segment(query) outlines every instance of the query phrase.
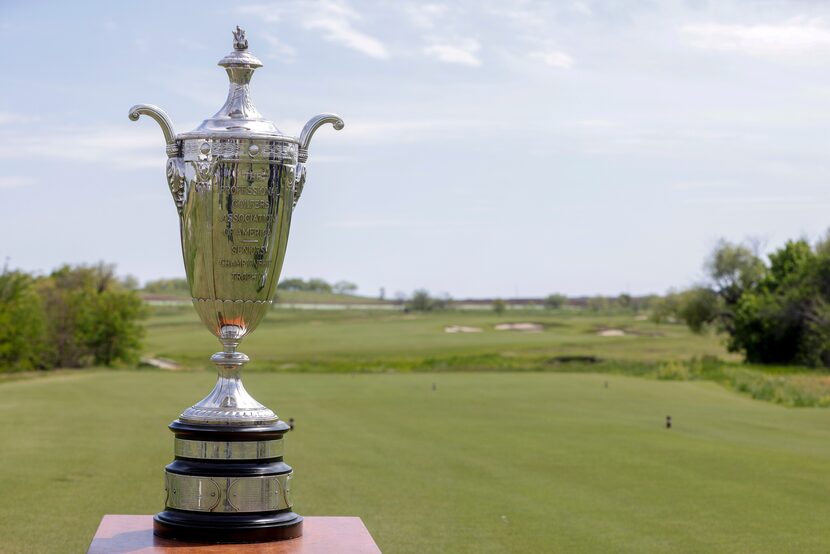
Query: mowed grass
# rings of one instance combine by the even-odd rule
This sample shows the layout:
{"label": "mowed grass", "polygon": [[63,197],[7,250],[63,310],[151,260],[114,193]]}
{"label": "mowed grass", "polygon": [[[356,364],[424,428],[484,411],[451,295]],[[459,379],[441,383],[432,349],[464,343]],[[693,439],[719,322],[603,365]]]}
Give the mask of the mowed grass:
{"label": "mowed grass", "polygon": [[[591,315],[544,311],[511,311],[499,316],[490,311],[413,313],[355,310],[272,310],[253,334],[245,338],[240,348],[252,358],[247,370],[336,371],[440,370],[539,369],[553,357],[567,355],[596,356],[608,361],[651,362],[688,359],[693,356],[716,356],[725,359],[738,359],[726,352],[721,338],[711,335],[695,335],[682,325],[659,325],[636,319],[634,315]],[[207,368],[209,355],[219,347],[218,342],[199,321],[191,307],[158,309],[147,323],[146,353],[176,360],[190,368]],[[536,322],[545,326],[542,333],[494,330],[497,324]],[[478,333],[445,333],[445,327],[454,325],[480,328]],[[608,329],[624,330],[628,336],[611,337],[599,336],[597,332]]]}
{"label": "mowed grass", "polygon": [[[294,499],[297,512],[307,515],[360,515],[385,553],[460,552],[828,552],[830,544],[826,523],[830,517],[830,409],[790,409],[738,395],[712,383],[659,381],[612,375],[544,373],[493,373],[302,374],[254,372],[246,377],[249,391],[284,417],[296,417],[297,430],[287,436],[286,460],[295,467]],[[183,408],[211,388],[213,377],[208,373],[146,371],[85,372],[1,383],[0,414],[0,532],[2,552],[84,552],[103,513],[154,513],[162,508],[162,467],[172,459],[172,434],[164,428]],[[665,415],[672,415],[674,428],[664,429]]]}
{"label": "mowed grass", "polygon": [[[293,488],[297,512],[307,515],[354,515],[362,517],[384,552],[821,552],[830,550],[824,523],[830,515],[830,409],[790,409],[733,393],[729,388],[778,403],[822,406],[830,397],[826,376],[790,368],[765,371],[740,366],[718,337],[693,335],[681,325],[657,325],[623,314],[449,312],[410,314],[356,310],[326,311],[274,310],[240,348],[252,357],[244,378],[253,395],[299,425],[288,437],[287,461],[297,469]],[[162,470],[172,457],[172,435],[165,427],[181,410],[208,392],[214,381],[208,358],[219,346],[188,307],[157,308],[147,325],[146,355],[170,358],[184,365],[185,371],[138,370],[61,372],[34,379],[22,374],[0,381],[0,494],[0,552],[83,552],[104,513],[153,513],[162,509]],[[540,322],[543,332],[496,331],[497,323]],[[447,325],[478,327],[482,332],[447,334]],[[561,362],[561,356],[594,356],[599,362]],[[624,330],[625,336],[599,336],[607,329]],[[664,429],[665,415],[673,416],[674,429]]]}
{"label": "mowed grass", "polygon": [[[244,340],[240,348],[252,358],[245,372],[393,372],[526,371],[621,374],[671,380],[709,380],[756,398],[791,406],[830,406],[830,373],[798,367],[751,367],[740,363],[740,356],[726,351],[723,337],[712,334],[699,335],[678,324],[657,325],[633,314],[601,314],[586,312],[512,311],[499,315],[491,311],[475,312],[452,311],[428,313],[409,313],[360,310],[284,310],[272,310],[257,330]],[[147,323],[146,355],[173,359],[189,369],[210,369],[209,354],[220,348],[216,339],[205,329],[189,306],[157,309]],[[535,323],[542,326],[542,332],[503,331],[495,328],[504,323]],[[446,327],[459,326],[481,330],[473,333],[446,333]],[[622,336],[603,336],[602,331],[623,332]]]}

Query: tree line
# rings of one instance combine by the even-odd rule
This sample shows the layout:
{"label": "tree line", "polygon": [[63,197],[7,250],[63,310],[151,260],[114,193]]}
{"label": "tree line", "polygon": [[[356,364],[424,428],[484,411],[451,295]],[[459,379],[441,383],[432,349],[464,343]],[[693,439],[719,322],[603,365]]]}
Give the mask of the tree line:
{"label": "tree line", "polygon": [[763,258],[756,244],[720,241],[705,262],[706,281],[687,290],[668,294],[652,313],[657,321],[672,317],[682,320],[695,332],[713,330],[726,336],[728,350],[742,353],[748,362],[766,364],[797,364],[812,367],[830,367],[830,236],[811,245],[806,239],[792,240]]}
{"label": "tree line", "polygon": [[47,276],[36,276],[4,267],[0,275],[0,371],[85,367],[95,365],[112,365],[118,362],[133,363],[138,360],[144,329],[139,321],[147,315],[145,305],[135,291],[131,290],[132,282],[116,278],[113,266],[102,263],[94,266],[62,266]]}
{"label": "tree line", "polygon": [[[311,278],[306,280],[299,278],[287,278],[280,281],[277,288],[284,291],[299,291],[354,295],[358,289],[357,285],[349,281],[341,280],[334,283],[330,283],[320,278]],[[189,295],[189,287],[186,279],[180,278],[167,278],[148,281],[143,288],[144,292],[155,294],[182,295]]]}
{"label": "tree line", "polygon": [[[600,313],[605,312],[634,313],[649,309],[661,298],[656,295],[651,295],[635,297],[627,293],[622,293],[616,296],[599,296],[570,298],[563,294],[557,293],[552,293],[540,300],[542,305],[546,310],[560,310],[564,309],[581,310]],[[408,297],[402,293],[399,302],[404,304],[407,310],[414,311],[438,311],[452,309],[456,302],[447,295],[435,296],[425,289],[417,289]],[[520,303],[499,298],[495,298],[489,301],[494,313],[504,313],[510,305],[522,307],[526,305],[539,306],[539,299],[524,300]]]}
{"label": "tree line", "polygon": [[[628,295],[569,298],[562,294],[551,294],[542,300],[547,310],[579,309],[597,312],[650,312],[653,322],[682,321],[695,333],[714,332],[724,334],[729,351],[742,353],[748,362],[767,364],[798,364],[813,367],[830,367],[830,236],[813,244],[805,239],[793,240],[764,257],[757,244],[720,241],[705,261],[705,280],[687,290],[671,291],[666,295],[634,297]],[[137,291],[138,283],[134,277],[117,278],[113,266],[102,263],[95,265],[65,265],[42,277],[4,267],[0,273],[0,371],[82,367],[136,362],[144,331],[141,321],[148,312]],[[347,281],[330,283],[322,279],[287,278],[279,282],[278,290],[347,294],[356,294],[357,286]],[[453,301],[448,296],[436,297],[423,288],[400,300],[411,311],[430,311],[450,309]],[[188,287],[185,279],[160,279],[146,283],[143,292],[166,294],[188,294]],[[494,312],[503,313],[508,307],[504,299],[491,302]]]}
{"label": "tree line", "polygon": [[351,282],[342,280],[332,284],[320,278],[311,278],[307,280],[299,278],[288,278],[280,281],[278,285],[277,290],[315,292],[340,294],[355,295],[359,286]]}

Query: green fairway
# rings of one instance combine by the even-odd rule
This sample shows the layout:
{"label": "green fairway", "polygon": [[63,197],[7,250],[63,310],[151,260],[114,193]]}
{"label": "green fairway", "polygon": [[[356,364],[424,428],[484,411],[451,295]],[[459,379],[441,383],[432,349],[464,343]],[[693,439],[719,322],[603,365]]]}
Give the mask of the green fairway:
{"label": "green fairway", "polygon": [[[545,311],[510,311],[499,316],[491,311],[411,313],[356,310],[323,311],[272,310],[256,331],[239,347],[253,359],[246,369],[318,371],[339,371],[529,369],[539,369],[554,356],[587,355],[615,361],[648,362],[683,359],[705,355],[736,359],[727,353],[720,338],[713,335],[694,335],[683,325],[659,325],[637,319],[633,314],[613,315],[587,315]],[[218,342],[200,322],[190,305],[176,308],[158,309],[149,321],[146,348],[148,354],[171,358],[193,368],[207,368],[209,355],[219,347]],[[500,323],[540,323],[544,332],[499,331],[494,328]],[[481,329],[471,333],[446,333],[445,328],[453,325]],[[600,336],[601,331],[623,331],[625,336]]]}
{"label": "green fairway", "polygon": [[[283,374],[254,372],[245,378],[252,393],[285,417],[295,417],[298,428],[288,435],[286,460],[296,468],[294,491],[297,512],[307,515],[354,515],[362,517],[384,552],[827,552],[830,546],[825,524],[830,516],[830,410],[790,409],[749,399],[711,383],[659,381],[618,376],[547,373]],[[0,406],[0,487],[5,501],[0,506],[0,534],[3,552],[83,552],[104,513],[152,513],[162,508],[162,467],[172,459],[172,436],[164,426],[213,384],[208,372],[119,371],[68,374],[0,383],[4,400]],[[674,429],[664,429],[665,415],[674,417]]]}
{"label": "green fairway", "polygon": [[[671,380],[710,380],[757,398],[789,406],[830,406],[830,373],[798,367],[751,367],[740,363],[740,357],[725,350],[722,337],[712,334],[693,334],[685,325],[669,324],[657,325],[631,313],[614,314],[536,310],[512,311],[499,315],[489,311],[439,311],[426,314],[359,310],[271,310],[256,332],[245,339],[240,349],[252,358],[245,372],[375,372],[520,371],[621,374]],[[208,333],[189,306],[156,309],[147,323],[146,355],[172,359],[188,369],[210,369],[209,355],[220,347],[217,340]],[[501,325],[518,323],[539,325],[536,332],[497,329]],[[475,332],[446,333],[451,327],[462,327]]]}

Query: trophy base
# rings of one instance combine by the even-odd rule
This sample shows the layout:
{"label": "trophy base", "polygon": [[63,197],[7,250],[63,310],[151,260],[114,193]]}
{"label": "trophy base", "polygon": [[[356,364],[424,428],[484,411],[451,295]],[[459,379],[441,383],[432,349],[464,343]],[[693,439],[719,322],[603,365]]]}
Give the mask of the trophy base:
{"label": "trophy base", "polygon": [[240,514],[236,515],[194,514],[168,510],[156,515],[153,519],[153,533],[159,537],[187,542],[216,543],[248,543],[278,541],[296,538],[302,535],[303,518],[292,512],[286,512],[275,514]]}
{"label": "trophy base", "polygon": [[292,511],[290,488],[292,468],[283,462],[283,437],[290,427],[281,421],[266,425],[233,426],[229,425],[198,425],[176,420],[169,426],[175,435],[175,460],[165,468],[165,510],[154,517],[154,533],[160,537],[190,542],[215,543],[240,543],[285,540],[301,536],[303,518]]}

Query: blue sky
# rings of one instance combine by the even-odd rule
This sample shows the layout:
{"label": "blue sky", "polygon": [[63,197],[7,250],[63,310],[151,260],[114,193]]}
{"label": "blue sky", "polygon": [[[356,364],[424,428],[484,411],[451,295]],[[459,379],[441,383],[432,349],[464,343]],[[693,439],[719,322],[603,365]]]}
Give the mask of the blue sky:
{"label": "blue sky", "polygon": [[183,275],[176,214],[164,178],[164,140],[153,121],[129,122],[126,110],[135,103],[154,103],[168,111],[180,132],[190,130],[223,105],[228,79],[215,63],[231,49],[231,30],[237,23],[247,29],[251,52],[264,60],[251,85],[256,107],[286,133],[297,135],[307,117],[330,110],[344,116],[344,131],[320,130],[312,143],[307,186],[295,214],[283,275],[352,280],[370,295],[385,287],[388,295],[421,287],[456,297],[660,292],[701,279],[703,258],[719,238],[757,237],[771,249],[790,237],[823,235],[830,222],[830,5],[818,2],[666,1],[571,2],[479,1],[439,3],[334,1],[226,2],[6,2],[0,4],[3,80],[0,97],[0,253],[13,267],[46,272],[63,262],[109,261],[143,280]]}

